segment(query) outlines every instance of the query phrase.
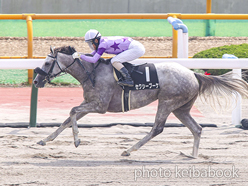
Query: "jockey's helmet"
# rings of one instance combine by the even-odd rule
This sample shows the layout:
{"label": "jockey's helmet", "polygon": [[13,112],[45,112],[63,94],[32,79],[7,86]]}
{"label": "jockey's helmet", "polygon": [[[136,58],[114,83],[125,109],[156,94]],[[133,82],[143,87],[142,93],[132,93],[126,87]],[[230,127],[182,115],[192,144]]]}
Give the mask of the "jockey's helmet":
{"label": "jockey's helmet", "polygon": [[[91,49],[91,50],[95,50],[93,46],[93,43],[96,47],[96,51],[98,48],[99,44],[101,36],[101,35],[98,31],[94,29],[90,29],[90,30],[86,32],[85,37],[85,42],[88,43],[88,44]],[[97,42],[95,42],[95,39],[97,39]]]}

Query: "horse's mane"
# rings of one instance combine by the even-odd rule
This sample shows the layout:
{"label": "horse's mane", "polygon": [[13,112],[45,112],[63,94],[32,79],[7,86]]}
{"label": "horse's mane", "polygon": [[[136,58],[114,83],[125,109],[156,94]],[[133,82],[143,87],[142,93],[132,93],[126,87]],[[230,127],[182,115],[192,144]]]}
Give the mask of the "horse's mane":
{"label": "horse's mane", "polygon": [[54,53],[57,55],[58,52],[63,53],[68,55],[72,55],[75,51],[76,52],[75,48],[70,46],[61,46],[63,47],[56,48],[54,49]]}
{"label": "horse's mane", "polygon": [[[70,46],[64,46],[56,48],[53,50],[53,52],[56,56],[58,52],[69,55],[71,55],[75,52],[76,52],[75,48]],[[97,61],[104,62],[106,63],[104,64],[109,64],[111,59],[108,60],[110,61],[105,62],[105,59],[103,58],[101,58]],[[94,56],[91,54],[84,54],[87,56]]]}

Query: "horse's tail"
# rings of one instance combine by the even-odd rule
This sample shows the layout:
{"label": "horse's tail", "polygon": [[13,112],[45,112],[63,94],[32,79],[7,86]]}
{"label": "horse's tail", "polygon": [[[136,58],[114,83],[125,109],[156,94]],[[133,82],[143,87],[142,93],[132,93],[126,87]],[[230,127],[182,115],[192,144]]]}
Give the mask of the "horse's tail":
{"label": "horse's tail", "polygon": [[195,77],[196,77],[199,83],[199,95],[202,95],[207,102],[209,102],[214,107],[217,100],[218,105],[221,106],[221,104],[218,98],[218,96],[223,96],[226,100],[226,104],[230,99],[227,98],[234,97],[236,100],[238,97],[238,93],[243,96],[248,97],[248,85],[244,80],[233,77],[235,75],[231,72],[218,76],[206,75],[195,73]]}

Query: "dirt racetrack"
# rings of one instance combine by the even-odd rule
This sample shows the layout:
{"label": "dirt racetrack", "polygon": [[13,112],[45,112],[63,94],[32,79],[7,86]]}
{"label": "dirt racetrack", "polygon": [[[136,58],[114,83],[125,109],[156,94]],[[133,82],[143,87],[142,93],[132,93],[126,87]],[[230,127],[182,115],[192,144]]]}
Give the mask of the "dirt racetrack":
{"label": "dirt racetrack", "polygon": [[[167,127],[162,134],[156,137],[129,157],[120,156],[122,152],[136,143],[150,131],[151,127],[134,127],[120,123],[153,123],[156,110],[156,103],[138,110],[116,115],[109,113],[105,115],[91,114],[80,120],[78,124],[94,124],[119,123],[119,125],[106,128],[101,127],[89,128],[79,128],[79,136],[82,144],[77,148],[74,147],[71,127],[65,130],[56,139],[45,146],[41,146],[35,143],[46,137],[58,127],[36,128],[12,128],[8,127],[0,128],[0,185],[19,185],[24,186],[49,185],[82,186],[80,185],[95,186],[139,185],[144,186],[171,185],[223,186],[228,185],[247,186],[248,163],[247,159],[248,149],[248,131],[237,128],[231,124],[231,110],[216,113],[208,104],[204,104],[198,98],[192,113],[196,121],[201,124],[217,124],[217,128],[208,127],[204,128],[200,144],[199,155],[198,159],[192,159],[184,155],[190,154],[192,150],[193,136],[186,127]],[[82,90],[78,88],[68,88],[62,87],[63,94],[53,93],[54,88],[46,88],[39,90],[38,115],[38,123],[62,123],[69,115],[70,108],[81,101]],[[0,87],[0,123],[29,122],[29,97],[31,91],[29,87],[20,88]],[[71,45],[81,52],[89,52],[86,45],[81,38],[34,38],[34,55],[44,56],[48,54],[50,45],[56,46]],[[190,38],[189,45],[189,55],[191,56],[204,49],[222,45],[248,43],[246,38],[197,38]],[[171,54],[171,38],[138,38],[146,47],[146,55],[166,56]],[[0,38],[0,42],[3,47],[0,51],[1,56],[16,55],[26,55],[26,38]],[[248,100],[243,98],[242,107],[243,117],[248,116]],[[175,117],[170,116],[167,122],[172,123],[180,123]],[[4,92],[10,88],[9,92]],[[224,100],[220,98],[224,105]]]}

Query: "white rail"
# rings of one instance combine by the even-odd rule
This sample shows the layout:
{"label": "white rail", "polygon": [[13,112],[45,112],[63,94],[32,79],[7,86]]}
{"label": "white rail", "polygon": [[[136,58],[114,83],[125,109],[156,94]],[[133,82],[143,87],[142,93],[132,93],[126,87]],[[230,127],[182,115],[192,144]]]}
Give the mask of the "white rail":
{"label": "white rail", "polygon": [[[133,63],[143,63],[147,62],[152,63],[157,63],[174,62],[178,63],[190,69],[248,69],[248,60],[247,58],[241,59],[243,58],[237,59],[222,59],[218,58],[214,59],[206,58],[194,58],[190,59],[178,58],[165,59],[161,58],[151,58],[147,59],[141,58],[142,59],[137,59],[132,62]],[[44,62],[44,59],[0,59],[0,69],[33,69],[37,67],[41,67]]]}
{"label": "white rail", "polygon": [[189,59],[181,58],[177,58],[165,59],[159,58],[161,59],[156,58],[152,58],[150,59],[138,59],[133,61],[132,63],[146,63],[144,62],[155,63],[174,62],[178,63],[190,69],[248,69],[248,59],[246,58],[232,59],[212,58],[193,58]]}
{"label": "white rail", "polygon": [[44,62],[44,59],[0,59],[0,69],[33,69],[37,67],[41,67]]}

